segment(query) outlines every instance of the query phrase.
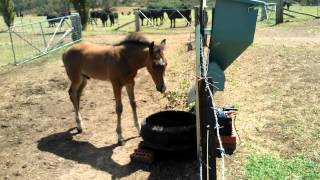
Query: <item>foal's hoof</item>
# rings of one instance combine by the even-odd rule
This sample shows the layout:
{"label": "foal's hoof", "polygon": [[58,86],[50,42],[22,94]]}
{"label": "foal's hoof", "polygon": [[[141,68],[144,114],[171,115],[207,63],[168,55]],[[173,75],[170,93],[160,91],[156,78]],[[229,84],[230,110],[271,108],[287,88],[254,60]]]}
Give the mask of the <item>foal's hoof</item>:
{"label": "foal's hoof", "polygon": [[141,129],[140,128],[136,128],[138,134],[140,135],[141,131]]}
{"label": "foal's hoof", "polygon": [[117,144],[120,146],[123,146],[125,143],[126,142],[122,139],[119,139]]}
{"label": "foal's hoof", "polygon": [[77,127],[77,130],[79,134],[83,132],[83,130],[82,129]]}

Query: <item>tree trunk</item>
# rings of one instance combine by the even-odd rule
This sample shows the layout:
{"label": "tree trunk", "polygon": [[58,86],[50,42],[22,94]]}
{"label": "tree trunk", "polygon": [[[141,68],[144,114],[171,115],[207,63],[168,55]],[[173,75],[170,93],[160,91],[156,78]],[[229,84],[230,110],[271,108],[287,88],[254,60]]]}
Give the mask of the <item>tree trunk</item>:
{"label": "tree trunk", "polygon": [[83,30],[85,30],[86,29],[89,17],[89,10],[88,1],[86,0],[71,0],[71,3],[72,1],[74,7],[79,14],[81,19],[82,29]]}

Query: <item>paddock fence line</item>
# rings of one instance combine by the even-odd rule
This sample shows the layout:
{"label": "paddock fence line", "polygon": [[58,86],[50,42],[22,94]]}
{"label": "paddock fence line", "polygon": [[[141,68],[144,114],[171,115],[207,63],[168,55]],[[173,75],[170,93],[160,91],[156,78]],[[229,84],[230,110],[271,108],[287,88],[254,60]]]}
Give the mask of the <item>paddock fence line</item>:
{"label": "paddock fence line", "polygon": [[277,17],[276,14],[280,12],[280,10],[284,21],[299,21],[315,19],[319,19],[320,17],[320,0],[316,0],[311,3],[307,4],[303,4],[292,1],[292,2],[281,1],[271,0],[262,0],[266,2],[266,6],[261,8],[261,12],[258,19],[272,25],[275,25]]}
{"label": "paddock fence line", "polygon": [[220,178],[218,179],[225,180],[225,151],[220,134],[220,128],[222,128],[219,124],[217,114],[217,109],[214,100],[214,90],[215,88],[214,83],[211,78],[208,77],[208,57],[206,58],[204,50],[205,49],[203,41],[203,37],[200,32],[200,25],[197,25],[196,30],[196,53],[197,59],[196,63],[197,89],[197,99],[196,103],[197,115],[197,139],[198,145],[197,149],[198,153],[198,157],[200,168],[200,179],[217,179],[216,168],[216,157],[220,157],[217,154],[218,152],[221,158],[220,170]]}
{"label": "paddock fence line", "polygon": [[74,14],[67,16],[44,20],[41,21],[15,25],[11,26],[8,31],[10,39],[13,58],[12,58],[15,65],[18,65],[23,63],[37,58],[64,47],[71,45],[80,41],[81,39],[81,22],[79,14]]}
{"label": "paddock fence line", "polygon": [[[220,134],[220,128],[224,128],[219,125],[217,114],[217,109],[214,100],[214,93],[213,89],[217,89],[216,88],[213,83],[209,82],[208,76],[208,61],[205,60],[204,49],[203,44],[203,40],[201,36],[200,39],[201,49],[200,58],[203,58],[202,62],[202,66],[203,72],[201,75],[201,76],[205,81],[205,90],[208,91],[212,106],[213,107],[210,107],[213,111],[214,116],[212,120],[213,122],[214,120],[215,124],[214,129],[216,130],[215,134],[218,140],[219,147],[218,145],[217,149],[219,150],[221,158],[221,163],[220,167],[221,171],[221,180],[224,180],[225,178],[225,154],[225,150],[223,146]],[[208,127],[207,132],[207,141],[209,144],[209,134],[214,132],[210,132],[210,130]],[[210,167],[206,165],[207,170]],[[209,156],[210,155],[207,155],[207,160]],[[207,153],[209,152],[207,149]],[[208,144],[207,147],[208,149]]]}

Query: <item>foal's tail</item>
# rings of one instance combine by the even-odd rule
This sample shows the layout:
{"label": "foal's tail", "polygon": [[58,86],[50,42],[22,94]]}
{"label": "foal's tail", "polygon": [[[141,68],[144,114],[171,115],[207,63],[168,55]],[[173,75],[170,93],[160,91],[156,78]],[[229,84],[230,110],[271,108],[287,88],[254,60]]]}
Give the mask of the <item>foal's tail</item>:
{"label": "foal's tail", "polygon": [[66,53],[65,51],[62,55],[62,60],[65,67],[66,64],[66,59],[65,55],[66,57]]}
{"label": "foal's tail", "polygon": [[69,64],[68,66],[66,55],[67,57],[67,51],[63,53],[62,56],[62,60],[67,74],[70,80],[71,80],[71,77],[69,69]]}
{"label": "foal's tail", "polygon": [[80,69],[78,69],[76,65],[77,65],[74,61],[71,54],[70,53],[68,49],[67,51],[63,53],[62,58],[63,63],[67,74],[69,78],[71,81],[72,82],[78,81],[76,80],[79,79],[79,73],[78,73]]}

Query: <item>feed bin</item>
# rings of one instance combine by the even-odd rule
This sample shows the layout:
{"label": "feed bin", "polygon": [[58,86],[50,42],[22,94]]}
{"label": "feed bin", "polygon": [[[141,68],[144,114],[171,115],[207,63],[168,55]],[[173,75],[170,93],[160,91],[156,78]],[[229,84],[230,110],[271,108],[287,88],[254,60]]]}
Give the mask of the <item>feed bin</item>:
{"label": "feed bin", "polygon": [[209,65],[208,76],[213,78],[214,82],[217,87],[216,91],[223,91],[224,89],[225,78],[224,71],[230,65],[252,44],[256,27],[257,16],[258,12],[259,6],[265,6],[268,4],[262,1],[256,0],[217,0],[214,11],[212,17],[214,17],[212,21],[211,42],[209,58]]}

